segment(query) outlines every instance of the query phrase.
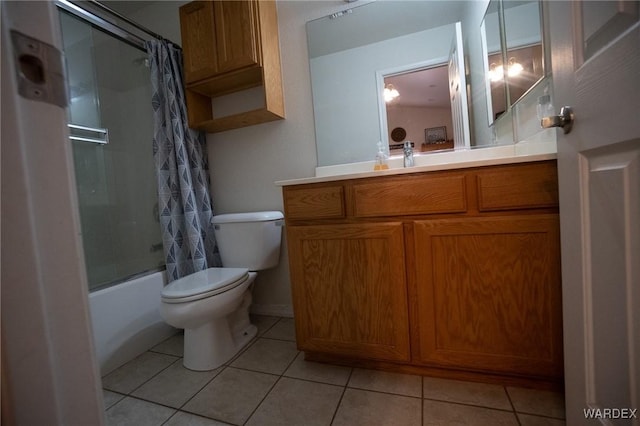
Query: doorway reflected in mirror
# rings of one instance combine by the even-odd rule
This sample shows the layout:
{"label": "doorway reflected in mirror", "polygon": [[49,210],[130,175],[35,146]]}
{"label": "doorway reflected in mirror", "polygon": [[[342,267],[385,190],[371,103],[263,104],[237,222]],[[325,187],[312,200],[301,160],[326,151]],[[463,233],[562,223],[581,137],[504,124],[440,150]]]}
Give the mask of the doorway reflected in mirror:
{"label": "doorway reflected in mirror", "polygon": [[[446,135],[452,135],[452,117],[449,91],[448,68],[446,64],[383,77],[385,87],[393,87],[399,95],[386,102],[387,126],[389,130],[389,149],[391,155],[401,154],[404,141],[413,141],[415,151],[420,152],[453,149],[453,139],[447,139]],[[445,136],[444,140],[427,140],[427,129],[439,128]],[[397,132],[400,128],[404,132]]]}

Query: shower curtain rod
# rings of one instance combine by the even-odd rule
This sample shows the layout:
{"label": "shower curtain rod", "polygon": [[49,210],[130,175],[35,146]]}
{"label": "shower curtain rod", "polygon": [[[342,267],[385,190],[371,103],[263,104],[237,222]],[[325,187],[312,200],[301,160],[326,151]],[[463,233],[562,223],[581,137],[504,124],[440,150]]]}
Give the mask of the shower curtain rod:
{"label": "shower curtain rod", "polygon": [[116,11],[96,0],[89,0],[89,2],[94,4],[111,14],[124,21],[136,28],[159,40],[165,40],[169,42],[178,47],[179,47],[176,43],[147,28]]}
{"label": "shower curtain rod", "polygon": [[118,19],[156,39],[165,40],[180,49],[178,44],[143,26],[114,10],[96,0],[79,1],[67,0],[56,0],[56,4],[62,8],[77,15],[79,15],[102,28],[114,32],[126,41],[135,45],[143,50],[146,50],[144,39],[122,27],[112,20],[108,20],[105,16],[96,15],[96,8]]}

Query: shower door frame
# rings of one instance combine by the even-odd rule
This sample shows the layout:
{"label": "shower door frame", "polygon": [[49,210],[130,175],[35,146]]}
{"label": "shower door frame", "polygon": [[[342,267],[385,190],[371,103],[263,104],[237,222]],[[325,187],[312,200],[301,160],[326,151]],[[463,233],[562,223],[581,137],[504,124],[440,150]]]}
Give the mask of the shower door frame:
{"label": "shower door frame", "polygon": [[[111,34],[136,47],[146,51],[145,40],[129,31],[119,26],[115,23],[109,21],[67,0],[55,0],[55,5],[60,8],[88,22],[97,26]],[[159,35],[132,21],[109,8],[93,1],[88,3],[96,6],[101,9],[154,38],[161,38]]]}
{"label": "shower door frame", "polygon": [[[120,23],[124,23],[128,27],[143,34],[148,38],[155,38],[162,39],[162,36],[135,22],[106,6],[94,0],[84,1],[81,6],[72,1],[64,0],[53,0],[59,15],[61,9],[65,11],[90,25],[94,26],[103,31],[107,34],[146,53],[145,39],[135,34],[131,31],[120,26]],[[97,286],[92,287],[89,281],[89,293],[97,291],[135,279],[166,270],[166,266],[162,265],[154,268],[144,269],[128,275],[123,276]],[[98,131],[104,129],[89,129],[87,130]],[[114,21],[110,21],[108,17],[102,15],[108,15]],[[103,143],[96,140],[89,142]],[[70,128],[76,126],[69,123]],[[71,139],[75,138],[71,135]],[[85,268],[87,267],[85,260]]]}

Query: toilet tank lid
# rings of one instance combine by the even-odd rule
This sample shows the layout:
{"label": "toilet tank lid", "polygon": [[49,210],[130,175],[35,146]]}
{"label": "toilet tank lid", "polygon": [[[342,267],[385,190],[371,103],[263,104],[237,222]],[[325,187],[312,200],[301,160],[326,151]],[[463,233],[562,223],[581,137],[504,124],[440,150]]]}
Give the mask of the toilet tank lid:
{"label": "toilet tank lid", "polygon": [[283,214],[279,211],[259,211],[261,212],[238,213],[217,215],[213,217],[213,224],[230,223],[253,222],[269,221],[278,220],[284,218]]}

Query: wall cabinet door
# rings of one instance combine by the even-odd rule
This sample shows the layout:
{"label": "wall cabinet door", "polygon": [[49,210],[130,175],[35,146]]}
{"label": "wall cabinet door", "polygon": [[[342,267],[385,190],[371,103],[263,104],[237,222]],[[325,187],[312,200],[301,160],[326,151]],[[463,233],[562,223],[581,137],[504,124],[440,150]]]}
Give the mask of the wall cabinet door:
{"label": "wall cabinet door", "polygon": [[412,325],[419,341],[414,350],[415,361],[424,364],[462,368],[471,370],[518,374],[542,377],[562,377],[562,337],[561,288],[558,217],[554,214],[531,215],[415,221],[413,231],[416,263],[415,288],[418,323]]}
{"label": "wall cabinet door", "polygon": [[300,350],[380,360],[409,360],[409,338],[403,228],[402,222],[353,224],[313,226],[291,226],[287,228],[297,340]]}
{"label": "wall cabinet door", "polygon": [[223,73],[259,64],[259,41],[257,29],[257,3],[253,1],[241,1],[214,1],[215,30],[217,51],[217,73]]}
{"label": "wall cabinet door", "polygon": [[259,64],[260,48],[257,27],[257,5],[255,1],[194,1],[180,7],[181,34],[183,46],[185,79],[187,83],[191,83],[231,71]]}
{"label": "wall cabinet door", "polygon": [[186,83],[194,82],[215,74],[217,71],[217,64],[215,38],[215,26],[213,2],[205,1],[194,1],[185,5],[180,8],[180,18],[181,36],[183,51],[183,58],[185,78]]}

